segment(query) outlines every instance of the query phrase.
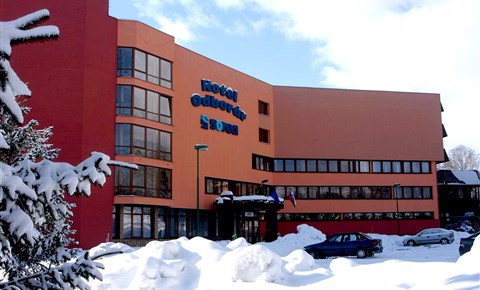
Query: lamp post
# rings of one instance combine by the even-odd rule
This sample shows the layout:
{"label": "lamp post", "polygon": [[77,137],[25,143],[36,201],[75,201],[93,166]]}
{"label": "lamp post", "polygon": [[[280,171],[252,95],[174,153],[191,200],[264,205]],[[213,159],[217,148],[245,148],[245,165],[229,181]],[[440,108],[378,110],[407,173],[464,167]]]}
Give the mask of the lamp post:
{"label": "lamp post", "polygon": [[394,186],[394,195],[396,202],[396,211],[397,229],[397,235],[400,235],[400,222],[399,209],[398,200],[399,198],[398,193],[398,189],[400,188],[400,184],[399,183],[395,183]]}
{"label": "lamp post", "polygon": [[206,144],[196,144],[195,143],[194,148],[197,152],[196,157],[197,164],[196,175],[197,182],[196,187],[196,236],[200,235],[199,234],[200,224],[200,208],[199,210],[200,204],[200,193],[199,195],[200,189],[199,168],[199,151],[207,151],[208,149],[208,145]]}

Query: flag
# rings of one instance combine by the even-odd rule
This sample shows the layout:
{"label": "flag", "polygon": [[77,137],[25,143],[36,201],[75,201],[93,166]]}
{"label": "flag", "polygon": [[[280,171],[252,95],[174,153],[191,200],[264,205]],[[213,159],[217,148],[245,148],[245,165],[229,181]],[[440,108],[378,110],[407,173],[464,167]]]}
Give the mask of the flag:
{"label": "flag", "polygon": [[274,191],[270,194],[270,197],[272,197],[276,204],[280,204],[280,200],[277,193]]}
{"label": "flag", "polygon": [[293,192],[290,192],[288,195],[288,199],[291,201],[294,206],[295,208],[296,206],[296,200],[294,196]]}

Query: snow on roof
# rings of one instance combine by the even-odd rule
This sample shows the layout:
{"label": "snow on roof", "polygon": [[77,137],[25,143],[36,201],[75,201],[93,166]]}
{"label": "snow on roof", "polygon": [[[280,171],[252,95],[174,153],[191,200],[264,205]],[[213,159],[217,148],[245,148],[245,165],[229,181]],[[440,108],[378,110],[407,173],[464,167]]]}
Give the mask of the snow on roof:
{"label": "snow on roof", "polygon": [[480,186],[480,177],[477,170],[440,170],[438,176],[438,184],[448,184],[450,185],[454,184],[463,185],[469,185]]}
{"label": "snow on roof", "polygon": [[480,185],[480,178],[478,174],[475,170],[451,170],[452,172],[459,180],[464,182],[464,184],[469,185]]}
{"label": "snow on roof", "polygon": [[[258,195],[238,196],[234,196],[232,192],[230,191],[225,191],[220,194],[220,197],[219,197],[215,199],[215,203],[220,204],[222,204],[224,200],[232,200],[235,202],[247,202],[251,201],[258,202],[271,203],[275,203],[274,197],[270,196]],[[282,204],[284,203],[284,199],[279,197],[278,196],[279,203]]]}

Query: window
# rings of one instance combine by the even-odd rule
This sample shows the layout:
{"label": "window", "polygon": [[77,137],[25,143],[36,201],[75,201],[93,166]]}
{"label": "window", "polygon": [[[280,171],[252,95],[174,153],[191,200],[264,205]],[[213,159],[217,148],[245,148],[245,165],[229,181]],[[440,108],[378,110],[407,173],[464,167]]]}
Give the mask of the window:
{"label": "window", "polygon": [[167,88],[171,89],[172,87],[172,66],[171,62],[162,59],[160,60],[161,76],[161,80],[160,85]]}
{"label": "window", "polygon": [[296,171],[299,172],[305,172],[306,170],[306,160],[305,160],[300,159],[295,161],[296,165]]}
{"label": "window", "polygon": [[328,172],[328,165],[327,160],[318,160],[318,172]]}
{"label": "window", "polygon": [[115,154],[123,155],[130,154],[131,150],[131,126],[128,124],[116,124],[116,137],[115,150]]}
{"label": "window", "polygon": [[270,143],[269,140],[269,130],[264,129],[260,128],[259,129],[259,141],[265,143]]}
{"label": "window", "polygon": [[317,199],[318,197],[318,187],[314,186],[310,186],[309,188],[308,186],[308,198],[311,199]]}
{"label": "window", "polygon": [[132,77],[133,75],[132,68],[133,70],[132,62],[133,64],[132,48],[118,48],[117,57],[117,76],[122,77]]}
{"label": "window", "polygon": [[134,50],[134,61],[134,77],[142,80],[146,81],[146,66],[147,68],[146,59],[146,54],[143,52],[138,50]]}
{"label": "window", "polygon": [[132,195],[171,199],[171,170],[147,166],[139,165],[137,170],[120,167],[115,167],[115,195]]}
{"label": "window", "polygon": [[152,207],[130,206],[124,206],[123,211],[123,234],[125,239],[134,238],[152,238]]}
{"label": "window", "polygon": [[271,170],[273,163],[273,159],[271,158],[253,154],[252,157],[252,168],[254,169],[266,171],[271,171]]}
{"label": "window", "polygon": [[419,173],[421,172],[421,168],[420,163],[421,162],[415,161],[413,162],[412,163],[412,172],[415,173]]}
{"label": "window", "polygon": [[132,115],[132,90],[131,86],[119,85],[117,86],[116,99],[116,114],[119,115]]}
{"label": "window", "polygon": [[328,163],[328,172],[338,172],[338,161],[336,160],[329,160]]}
{"label": "window", "polygon": [[158,57],[151,55],[147,55],[147,81],[156,84],[160,84],[160,60]]}
{"label": "window", "polygon": [[421,162],[421,172],[424,173],[430,173],[430,163],[428,162]]}
{"label": "window", "polygon": [[259,114],[265,115],[269,115],[269,104],[265,102],[259,101],[258,104],[258,110]]}
{"label": "window", "polygon": [[383,161],[382,164],[382,172],[387,173],[391,173],[392,171],[391,167],[392,165],[391,161]]}
{"label": "window", "polygon": [[172,123],[171,116],[171,102],[170,98],[155,92],[136,87],[125,85],[117,85],[116,108],[116,114],[119,115],[134,116],[142,118],[145,118],[170,125]]}
{"label": "window", "polygon": [[172,65],[169,61],[133,48],[123,47],[119,47],[117,51],[117,77],[133,77],[152,83],[171,89],[172,87]]}
{"label": "window", "polygon": [[275,159],[274,162],[274,171],[278,172],[282,172],[284,171],[283,160],[281,159]]}
{"label": "window", "polygon": [[315,160],[307,160],[307,171],[310,172],[316,172],[317,170],[317,161]]}
{"label": "window", "polygon": [[369,173],[370,171],[370,165],[369,161],[359,161],[360,172],[359,170],[359,172],[365,173]]}
{"label": "window", "polygon": [[392,164],[393,172],[396,173],[400,173],[402,172],[401,163],[400,161],[393,161]]}
{"label": "window", "polygon": [[297,189],[297,195],[294,195],[299,199],[304,199],[308,198],[308,191],[306,186],[299,186]]}
{"label": "window", "polygon": [[133,154],[133,155],[169,161],[172,161],[171,150],[171,133],[157,130],[156,129],[148,128],[130,124],[116,124],[116,141],[115,154],[122,155]]}
{"label": "window", "polygon": [[295,160],[290,159],[286,159],[285,162],[285,171],[288,172],[294,172],[295,170]]}

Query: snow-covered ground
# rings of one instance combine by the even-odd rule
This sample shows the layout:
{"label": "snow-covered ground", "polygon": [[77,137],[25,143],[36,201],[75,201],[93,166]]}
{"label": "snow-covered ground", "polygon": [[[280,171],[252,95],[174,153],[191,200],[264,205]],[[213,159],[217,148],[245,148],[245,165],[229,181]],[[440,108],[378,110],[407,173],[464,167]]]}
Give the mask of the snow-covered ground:
{"label": "snow-covered ground", "polygon": [[141,248],[132,248],[123,244],[113,243],[104,243],[90,250],[91,254],[96,255],[122,250],[123,254],[105,256],[99,260],[104,266],[103,281],[91,281],[92,289],[186,289],[250,289],[286,289],[299,287],[303,289],[351,289],[388,290],[392,289],[439,290],[480,290],[480,242],[477,238],[471,251],[460,257],[458,253],[459,239],[469,234],[461,232],[455,232],[455,242],[448,245],[433,245],[413,247],[404,247],[400,236],[372,234],[370,236],[383,239],[384,252],[371,258],[340,257],[321,260],[315,260],[302,249],[303,246],[325,240],[325,235],[320,231],[307,225],[302,225],[297,228],[299,233],[286,235],[271,243],[248,244],[244,239],[216,242],[198,237],[190,239],[184,238],[168,241],[154,241]]}

